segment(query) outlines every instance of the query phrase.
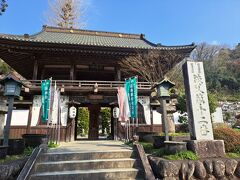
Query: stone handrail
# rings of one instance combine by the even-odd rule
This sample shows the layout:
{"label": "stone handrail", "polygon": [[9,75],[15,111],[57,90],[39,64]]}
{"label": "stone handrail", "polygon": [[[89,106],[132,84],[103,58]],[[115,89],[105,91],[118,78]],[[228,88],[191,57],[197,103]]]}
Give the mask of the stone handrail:
{"label": "stone handrail", "polygon": [[155,177],[153,173],[152,169],[150,165],[147,157],[144,150],[142,145],[136,142],[133,147],[136,151],[137,152],[142,164],[145,177],[146,180],[155,180]]}
{"label": "stone handrail", "polygon": [[29,179],[29,177],[30,173],[34,166],[34,165],[39,157],[40,155],[44,150],[42,147],[36,147],[33,151],[31,155],[21,171],[17,179],[18,180],[25,180]]}

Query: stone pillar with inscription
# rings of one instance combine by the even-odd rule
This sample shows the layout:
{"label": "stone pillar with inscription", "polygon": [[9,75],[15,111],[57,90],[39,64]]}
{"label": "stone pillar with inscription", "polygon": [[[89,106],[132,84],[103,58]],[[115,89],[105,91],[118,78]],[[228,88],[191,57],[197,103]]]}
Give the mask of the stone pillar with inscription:
{"label": "stone pillar with inscription", "polygon": [[208,157],[220,157],[225,155],[224,141],[220,140],[214,140],[213,133],[212,125],[209,107],[207,92],[204,72],[203,63],[194,61],[187,61],[183,66],[183,74],[184,78],[185,92],[187,100],[187,107],[189,124],[189,128],[191,139],[187,145],[189,150],[194,151],[198,156],[203,158]]}

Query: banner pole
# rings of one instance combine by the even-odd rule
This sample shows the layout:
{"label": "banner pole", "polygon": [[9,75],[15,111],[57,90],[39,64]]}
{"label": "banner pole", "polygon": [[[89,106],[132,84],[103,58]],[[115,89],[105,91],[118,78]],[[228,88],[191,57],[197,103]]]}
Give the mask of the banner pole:
{"label": "banner pole", "polygon": [[131,137],[130,126],[130,118],[128,121],[128,140],[129,142]]}
{"label": "banner pole", "polygon": [[[50,136],[50,131],[49,133],[50,129],[51,129],[51,136],[52,136],[52,128],[50,128],[49,122],[50,116],[51,101],[51,95],[52,91],[51,93],[52,83],[52,78],[53,77],[49,78],[50,82],[49,93],[49,99],[48,114],[48,118],[45,120],[47,120],[47,124],[48,130],[47,135]],[[49,138],[52,142],[53,138],[53,137],[50,137]]]}
{"label": "banner pole", "polygon": [[128,142],[128,121],[125,122],[126,130],[126,142]]}

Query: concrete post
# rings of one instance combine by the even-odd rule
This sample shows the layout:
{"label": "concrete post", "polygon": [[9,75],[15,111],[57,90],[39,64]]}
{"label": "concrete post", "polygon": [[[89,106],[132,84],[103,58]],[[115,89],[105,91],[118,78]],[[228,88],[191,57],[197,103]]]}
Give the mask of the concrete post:
{"label": "concrete post", "polygon": [[167,117],[166,103],[166,99],[163,97],[161,97],[160,100],[161,105],[162,109],[162,123],[164,127],[165,139],[167,141],[169,141],[169,133],[168,135],[169,127]]}
{"label": "concrete post", "polygon": [[3,144],[4,146],[8,146],[9,135],[10,131],[11,120],[13,107],[14,97],[12,96],[13,97],[9,97],[8,102],[8,111],[7,116],[6,125],[4,129],[4,137]]}

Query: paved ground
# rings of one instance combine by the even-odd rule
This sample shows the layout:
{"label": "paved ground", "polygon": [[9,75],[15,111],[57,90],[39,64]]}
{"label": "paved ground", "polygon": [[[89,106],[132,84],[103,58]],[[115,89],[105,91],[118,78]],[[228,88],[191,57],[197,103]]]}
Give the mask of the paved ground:
{"label": "paved ground", "polygon": [[67,142],[69,143],[62,142],[58,148],[53,149],[49,149],[49,152],[78,152],[97,151],[114,151],[131,150],[131,148],[130,147],[125,145],[122,141],[104,140],[100,140],[96,141],[81,141]]}

